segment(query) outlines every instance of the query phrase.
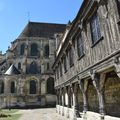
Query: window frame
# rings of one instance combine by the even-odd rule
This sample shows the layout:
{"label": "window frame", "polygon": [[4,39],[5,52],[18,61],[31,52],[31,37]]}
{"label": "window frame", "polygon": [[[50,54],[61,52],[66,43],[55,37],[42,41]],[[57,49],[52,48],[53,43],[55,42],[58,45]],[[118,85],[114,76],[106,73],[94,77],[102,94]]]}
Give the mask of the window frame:
{"label": "window frame", "polygon": [[97,43],[103,39],[103,37],[101,33],[100,23],[100,19],[98,15],[97,11],[95,12],[94,13],[90,19],[90,26],[91,36],[92,46],[90,47],[94,47]]}
{"label": "window frame", "polygon": [[63,74],[62,65],[62,63],[61,61],[59,65],[60,69],[60,78]]}
{"label": "window frame", "polygon": [[[36,83],[36,80],[31,80],[29,81],[29,93],[31,95],[31,94],[37,94],[37,83]],[[33,87],[33,83],[35,83],[34,85],[35,85],[34,92],[32,87]],[[33,83],[32,82],[33,82]]]}
{"label": "window frame", "polygon": [[16,94],[15,82],[16,81],[11,81],[10,86],[10,93],[14,94],[15,92]]}
{"label": "window frame", "polygon": [[64,69],[64,73],[68,72],[67,71],[67,56],[64,56],[63,61]]}
{"label": "window frame", "polygon": [[38,45],[36,43],[32,43],[30,46],[30,56],[34,56],[32,57],[37,56],[38,56]]}
{"label": "window frame", "polygon": [[69,50],[68,54],[69,53],[68,57],[69,55],[69,64],[71,68],[74,64],[74,61],[73,56],[74,58],[73,48],[71,47],[70,46]]}
{"label": "window frame", "polygon": [[25,43],[21,44],[20,49],[20,54],[21,56],[24,55],[25,51],[25,44],[23,44]]}
{"label": "window frame", "polygon": [[77,43],[77,50],[78,60],[82,58],[85,54],[84,47],[84,43],[83,38],[81,33],[80,32],[78,36],[77,37],[77,41],[76,39]]}

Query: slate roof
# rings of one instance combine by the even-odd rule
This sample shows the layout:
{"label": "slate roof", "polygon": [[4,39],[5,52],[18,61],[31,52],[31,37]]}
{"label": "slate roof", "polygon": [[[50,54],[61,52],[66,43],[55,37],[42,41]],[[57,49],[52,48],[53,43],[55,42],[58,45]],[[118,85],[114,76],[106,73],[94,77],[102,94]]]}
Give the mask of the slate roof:
{"label": "slate roof", "polygon": [[66,25],[67,24],[63,24],[49,23],[43,23],[33,22],[29,22],[22,32],[19,37],[53,37],[55,33],[63,33],[65,31]]}
{"label": "slate roof", "polygon": [[12,64],[9,68],[5,73],[5,75],[15,75],[20,74],[19,70]]}

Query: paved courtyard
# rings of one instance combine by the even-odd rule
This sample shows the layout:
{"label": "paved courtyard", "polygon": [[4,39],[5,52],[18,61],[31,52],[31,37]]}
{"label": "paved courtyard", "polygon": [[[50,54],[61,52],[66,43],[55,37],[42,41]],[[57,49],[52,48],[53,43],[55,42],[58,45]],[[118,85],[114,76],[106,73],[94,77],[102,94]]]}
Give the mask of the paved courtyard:
{"label": "paved courtyard", "polygon": [[70,120],[56,113],[56,109],[54,108],[50,109],[52,108],[46,108],[44,109],[33,109],[23,110],[17,111],[22,114],[22,115],[19,120]]}

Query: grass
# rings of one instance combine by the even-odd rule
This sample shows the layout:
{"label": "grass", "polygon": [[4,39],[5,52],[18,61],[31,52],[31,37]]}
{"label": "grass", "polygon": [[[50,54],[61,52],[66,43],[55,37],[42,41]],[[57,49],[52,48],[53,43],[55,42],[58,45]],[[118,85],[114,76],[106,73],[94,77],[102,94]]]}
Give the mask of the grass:
{"label": "grass", "polygon": [[0,114],[5,115],[5,117],[0,117],[0,120],[18,120],[21,116],[21,114],[16,113],[20,110],[13,109],[9,110],[10,109],[2,109],[1,111],[0,109]]}

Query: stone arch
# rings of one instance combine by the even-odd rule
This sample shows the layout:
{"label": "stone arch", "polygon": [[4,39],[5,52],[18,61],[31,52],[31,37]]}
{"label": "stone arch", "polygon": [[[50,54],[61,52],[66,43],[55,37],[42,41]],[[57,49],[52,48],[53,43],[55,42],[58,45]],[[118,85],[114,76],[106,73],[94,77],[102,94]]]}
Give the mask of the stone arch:
{"label": "stone arch", "polygon": [[77,110],[81,112],[83,111],[83,103],[84,105],[83,100],[83,95],[81,90],[78,84],[77,86],[77,93],[76,91],[77,99]]}
{"label": "stone arch", "polygon": [[29,69],[29,73],[33,74],[37,74],[38,73],[38,69],[37,64],[34,60],[30,65]]}
{"label": "stone arch", "polygon": [[105,108],[105,112],[106,114],[118,117],[120,117],[119,110],[120,112],[120,79],[115,72],[116,71],[112,71],[108,73],[107,72],[104,86],[104,96]]}
{"label": "stone arch", "polygon": [[25,43],[21,44],[20,49],[20,55],[24,55],[25,49],[25,44],[23,44]]}
{"label": "stone arch", "polygon": [[54,78],[51,77],[47,79],[47,93],[50,94],[55,94],[54,83]]}
{"label": "stone arch", "polygon": [[88,83],[87,92],[87,96],[88,106],[88,110],[95,112],[98,112],[99,114],[99,103],[98,98],[97,91],[93,84],[93,80],[92,79],[88,79]]}
{"label": "stone arch", "polygon": [[68,93],[68,101],[69,99],[68,104],[68,108],[71,108],[73,103],[73,99],[72,101],[73,98],[70,86],[67,87]]}
{"label": "stone arch", "polygon": [[29,94],[36,94],[37,92],[37,85],[36,80],[30,80],[29,83]]}
{"label": "stone arch", "polygon": [[30,54],[32,56],[37,56],[38,54],[38,45],[36,43],[32,43],[31,45]]}

